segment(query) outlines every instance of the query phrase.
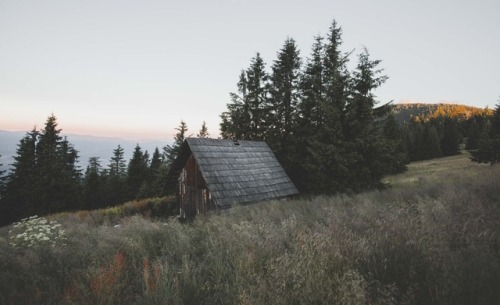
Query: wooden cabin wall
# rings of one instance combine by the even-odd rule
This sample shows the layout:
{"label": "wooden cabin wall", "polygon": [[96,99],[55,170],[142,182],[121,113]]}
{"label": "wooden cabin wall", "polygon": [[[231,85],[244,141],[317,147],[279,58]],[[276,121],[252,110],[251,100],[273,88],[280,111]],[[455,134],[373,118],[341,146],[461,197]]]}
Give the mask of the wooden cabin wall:
{"label": "wooden cabin wall", "polygon": [[180,207],[185,214],[185,217],[190,218],[194,217],[197,214],[204,214],[209,210],[213,208],[211,200],[211,196],[206,184],[205,180],[204,180],[195,158],[191,155],[188,160],[179,177],[178,198]]}

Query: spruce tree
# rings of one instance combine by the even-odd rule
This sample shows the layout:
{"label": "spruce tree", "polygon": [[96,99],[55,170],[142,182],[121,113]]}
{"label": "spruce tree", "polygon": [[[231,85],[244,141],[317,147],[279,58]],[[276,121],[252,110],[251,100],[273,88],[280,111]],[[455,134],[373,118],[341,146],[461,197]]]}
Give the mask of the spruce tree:
{"label": "spruce tree", "polygon": [[320,165],[314,154],[314,150],[310,148],[315,144],[319,146],[318,134],[323,122],[323,113],[321,109],[325,95],[325,88],[323,80],[323,37],[317,36],[313,45],[310,57],[308,58],[300,79],[300,96],[298,106],[298,116],[296,126],[294,130],[295,136],[295,142],[292,159],[294,163],[288,173],[300,191],[311,191],[317,188],[318,172],[316,169]]}
{"label": "spruce tree", "polygon": [[495,110],[491,119],[491,125],[489,128],[485,128],[479,141],[479,149],[475,152],[471,152],[472,156],[471,160],[475,162],[483,163],[487,163],[494,164],[500,162],[500,101],[496,106]]}
{"label": "spruce tree", "polygon": [[207,122],[203,121],[201,128],[198,134],[197,135],[198,138],[208,138],[210,134],[208,133],[208,129],[206,125],[206,123]]}
{"label": "spruce tree", "polygon": [[106,200],[105,198],[106,205],[112,205],[124,202],[126,200],[125,187],[126,171],[127,167],[126,162],[124,158],[124,150],[119,144],[116,149],[113,150],[113,155],[108,165],[107,174],[105,177],[106,181]]}
{"label": "spruce tree", "polygon": [[475,118],[472,118],[472,120],[469,126],[469,128],[467,136],[466,144],[465,148],[468,150],[474,150],[478,149],[479,145],[479,138],[481,134],[481,132],[480,127]]}
{"label": "spruce tree", "polygon": [[20,141],[14,157],[14,162],[9,172],[6,177],[5,184],[5,191],[2,198],[1,205],[2,224],[7,224],[18,219],[35,214],[38,200],[38,195],[33,187],[37,183],[36,144],[40,133],[34,128],[32,131],[27,133]]}
{"label": "spruce tree", "polygon": [[228,111],[224,112],[220,115],[222,121],[220,125],[220,130],[222,138],[227,139],[244,139],[249,131],[250,122],[249,105],[247,101],[247,83],[245,71],[242,71],[237,84],[238,89],[238,93],[230,93],[231,103],[227,104]]}
{"label": "spruce tree", "polygon": [[148,173],[149,163],[149,155],[147,151],[143,153],[141,148],[138,143],[134,150],[133,155],[128,164],[127,176],[126,180],[127,190],[127,200],[134,199],[138,197],[141,186],[146,182]]}
{"label": "spruce tree", "polygon": [[[386,81],[387,76],[381,74],[383,70],[378,68],[381,60],[371,60],[366,47],[358,57],[358,63],[356,68],[352,73],[350,98],[345,106],[346,111],[344,129],[344,133],[346,145],[352,153],[349,162],[349,168],[355,168],[358,170],[350,172],[346,180],[349,181],[349,185],[356,190],[373,187],[379,184],[380,179],[389,172],[395,160],[394,152],[389,146],[389,142],[383,137],[383,126],[374,120],[382,118],[376,118],[374,108],[376,103],[373,91]],[[385,113],[381,111],[382,115]]]}
{"label": "spruce tree", "polygon": [[268,125],[267,119],[270,106],[269,103],[269,85],[268,83],[269,77],[265,69],[265,63],[258,52],[252,60],[250,67],[246,72],[247,86],[247,101],[250,118],[249,132],[247,135],[247,139],[254,140],[261,140],[265,139]]}
{"label": "spruce tree", "polygon": [[422,160],[426,160],[435,158],[442,157],[443,154],[441,149],[440,140],[437,130],[433,124],[424,124],[423,136],[422,151],[423,152],[422,156]]}
{"label": "spruce tree", "polygon": [[352,95],[346,108],[348,119],[349,120],[347,130],[345,134],[347,138],[356,138],[371,131],[374,127],[374,115],[373,110],[376,103],[373,91],[375,90],[387,80],[387,76],[383,75],[379,75],[383,70],[378,68],[381,60],[370,60],[367,48],[359,55],[357,69],[353,72],[352,87]]}
{"label": "spruce tree", "polygon": [[424,152],[424,124],[416,120],[412,120],[408,126],[409,136],[408,136],[410,144],[408,149],[410,158],[411,162],[412,161],[424,160],[426,152]]}
{"label": "spruce tree", "polygon": [[78,153],[68,141],[60,135],[61,129],[56,128],[58,127],[56,116],[52,115],[47,120],[44,128],[40,134],[36,145],[37,181],[34,187],[38,197],[37,210],[41,213],[50,213],[81,208],[81,203],[80,185],[81,173],[77,166],[78,157]]}
{"label": "spruce tree", "polygon": [[271,108],[268,114],[267,124],[268,128],[266,140],[269,142],[273,150],[285,169],[289,168],[290,158],[290,147],[292,144],[293,129],[297,126],[298,116],[299,84],[301,61],[297,47],[293,39],[288,38],[285,42],[282,48],[278,53],[278,58],[273,62],[270,88],[271,98]]}
{"label": "spruce tree", "polygon": [[323,115],[321,108],[325,94],[325,88],[323,80],[323,45],[321,36],[317,36],[313,45],[310,57],[301,76],[300,83],[300,96],[298,108],[299,113],[298,124],[301,135],[309,136],[314,135],[322,124],[323,120]]}
{"label": "spruce tree", "polygon": [[12,170],[7,177],[7,183],[5,193],[5,204],[11,206],[12,215],[24,216],[36,214],[40,215],[81,208],[81,172],[77,165],[78,159],[78,153],[68,141],[60,135],[61,129],[57,128],[57,120],[55,115],[49,116],[43,129],[39,133],[35,128],[20,141]]}
{"label": "spruce tree", "polygon": [[459,128],[458,124],[457,119],[453,119],[448,117],[445,117],[443,125],[443,132],[441,138],[441,150],[444,156],[448,156],[455,155],[459,153],[460,137]]}
{"label": "spruce tree", "polygon": [[163,165],[162,164],[162,160],[161,155],[158,148],[156,148],[152,156],[149,167],[147,171],[146,179],[145,183],[141,187],[138,197],[141,198],[157,197],[161,195],[163,188],[162,186],[164,182],[164,177],[160,177],[162,170]]}
{"label": "spruce tree", "polygon": [[[5,183],[5,181],[6,177],[4,176],[6,171],[4,170],[0,170],[0,204],[1,206],[1,201],[4,195]],[[3,166],[3,163],[0,163],[0,168],[4,167]],[[2,157],[2,156],[0,153],[0,161]]]}
{"label": "spruce tree", "polygon": [[222,138],[227,138],[253,140],[265,140],[268,124],[267,120],[270,109],[269,100],[269,85],[268,81],[269,77],[265,70],[265,64],[259,52],[253,57],[250,66],[247,70],[242,72],[238,84],[238,93],[230,93],[232,103],[227,105],[228,111],[221,113],[222,122],[220,126],[221,134]]}
{"label": "spruce tree", "polygon": [[347,69],[348,55],[341,52],[342,38],[341,39],[342,31],[335,21],[333,21],[324,46],[323,65],[323,74],[324,96],[320,101],[321,115],[320,119],[321,123],[319,126],[316,134],[312,136],[309,148],[312,154],[313,163],[309,166],[314,176],[312,183],[313,191],[318,192],[334,193],[343,190],[349,187],[345,179],[348,175],[350,171],[348,165],[349,159],[353,157],[353,153],[348,151],[344,144],[343,126],[345,123],[345,117],[344,112],[349,94],[349,81],[350,77]]}
{"label": "spruce tree", "polygon": [[405,135],[403,130],[397,123],[393,114],[391,112],[385,121],[383,128],[383,140],[385,140],[383,144],[388,151],[386,155],[380,156],[385,160],[386,172],[389,174],[393,174],[401,172],[406,170],[406,165],[409,161],[407,146],[405,142]]}
{"label": "spruce tree", "polygon": [[124,177],[126,173],[126,162],[124,158],[124,149],[120,146],[122,145],[118,145],[116,149],[113,150],[113,155],[108,166],[109,168],[109,175],[113,176]]}
{"label": "spruce tree", "polygon": [[186,132],[187,134],[188,129],[186,124],[182,119],[179,126],[179,127],[174,129],[178,131],[174,138],[174,142],[172,145],[168,145],[163,148],[163,153],[167,164],[170,165],[175,161],[182,145],[184,141],[187,136]]}
{"label": "spruce tree", "polygon": [[322,107],[324,118],[324,126],[327,130],[328,137],[332,140],[342,142],[343,140],[343,130],[346,124],[345,110],[349,97],[350,75],[347,66],[349,59],[349,54],[344,54],[341,49],[342,42],[342,30],[334,19],[328,33],[324,49],[324,71],[325,97]]}
{"label": "spruce tree", "polygon": [[100,161],[98,157],[90,157],[88,163],[86,170],[83,185],[84,209],[94,209],[101,208],[105,205],[104,198],[104,187],[101,175],[102,173],[102,167]]}

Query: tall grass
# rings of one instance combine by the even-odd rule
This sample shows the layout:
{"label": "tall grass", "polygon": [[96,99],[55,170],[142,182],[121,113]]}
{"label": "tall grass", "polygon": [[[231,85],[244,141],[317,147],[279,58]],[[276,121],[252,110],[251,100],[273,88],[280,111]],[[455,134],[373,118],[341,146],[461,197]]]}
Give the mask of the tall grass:
{"label": "tall grass", "polygon": [[76,214],[59,215],[54,218],[65,228],[65,246],[15,247],[8,242],[7,228],[0,230],[0,304],[500,304],[500,167],[479,167],[479,172],[470,170],[455,173],[447,171],[418,179],[418,188],[413,184],[402,184],[397,188],[353,196],[319,197],[289,201],[269,202],[236,208],[196,220],[189,224],[181,224],[176,221],[135,215],[106,218],[103,214],[81,217]]}

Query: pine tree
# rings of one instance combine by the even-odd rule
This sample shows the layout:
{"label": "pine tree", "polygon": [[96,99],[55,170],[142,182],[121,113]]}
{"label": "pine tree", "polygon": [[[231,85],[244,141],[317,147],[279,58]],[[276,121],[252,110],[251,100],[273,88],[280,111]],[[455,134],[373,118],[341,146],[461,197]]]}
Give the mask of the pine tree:
{"label": "pine tree", "polygon": [[[427,124],[420,120],[413,119],[410,123],[406,125],[407,133],[407,137],[406,141],[408,144],[408,154],[411,161],[425,160],[429,154],[426,147],[424,142],[426,136],[425,131]],[[437,140],[439,145],[439,136],[437,136]],[[435,134],[437,135],[437,130]]]}
{"label": "pine tree", "polygon": [[299,111],[298,125],[302,126],[300,134],[303,135],[308,136],[316,134],[318,129],[323,124],[323,113],[321,110],[321,106],[325,97],[325,86],[323,80],[323,39],[321,36],[317,36],[313,45],[311,54],[308,60],[300,81],[301,98],[298,105]]}
{"label": "pine tree", "polygon": [[145,183],[141,187],[138,197],[141,198],[157,197],[162,195],[163,188],[163,184],[165,180],[164,177],[160,177],[162,173],[162,169],[163,167],[161,155],[157,147],[152,156],[148,170]]}
{"label": "pine tree", "polygon": [[[5,170],[0,170],[0,204],[1,206],[1,201],[4,195],[5,185],[5,181],[6,177],[4,176],[5,174]],[[0,163],[0,168],[4,167],[3,166],[3,163]],[[2,156],[0,153],[0,161],[2,157]]]}
{"label": "pine tree", "polygon": [[271,108],[268,115],[267,124],[268,128],[266,140],[270,143],[271,147],[281,162],[285,169],[289,168],[290,158],[290,148],[293,134],[293,130],[297,125],[298,116],[299,84],[301,61],[297,47],[293,39],[288,38],[285,42],[282,48],[278,53],[278,58],[273,62],[270,88],[271,98]]}
{"label": "pine tree", "polygon": [[370,60],[368,50],[365,48],[359,56],[359,59],[357,67],[353,74],[352,87],[352,97],[346,107],[348,119],[349,121],[346,136],[355,138],[358,137],[364,133],[369,132],[374,128],[374,115],[373,110],[376,103],[372,92],[382,85],[387,79],[386,75],[378,76],[383,70],[377,68],[381,61],[379,60]]}
{"label": "pine tree", "polygon": [[317,36],[313,45],[312,50],[300,79],[300,96],[298,106],[298,115],[296,127],[294,128],[295,138],[292,160],[293,163],[288,171],[290,177],[300,191],[307,191],[318,190],[317,183],[319,173],[317,169],[320,165],[316,158],[314,150],[310,148],[316,144],[316,146],[320,144],[317,139],[319,131],[323,123],[323,113],[321,109],[325,95],[325,87],[323,81],[323,37]]}
{"label": "pine tree", "polygon": [[207,138],[211,135],[208,132],[207,125],[206,127],[206,123],[207,122],[203,121],[201,128],[198,134],[197,135],[198,138]]}
{"label": "pine tree", "polygon": [[227,104],[228,111],[224,112],[220,115],[222,121],[220,125],[220,130],[222,138],[227,139],[244,139],[249,131],[247,126],[250,126],[250,121],[249,106],[247,100],[247,81],[245,71],[242,71],[237,84],[238,89],[238,93],[230,93],[231,103]]}
{"label": "pine tree", "polygon": [[391,112],[388,116],[384,123],[383,132],[385,142],[385,146],[389,152],[382,158],[385,158],[386,170],[388,174],[393,174],[401,172],[406,170],[406,166],[409,162],[409,158],[407,148],[407,144],[405,144],[405,135],[403,130],[397,123],[393,114]]}
{"label": "pine tree", "polygon": [[312,135],[309,148],[312,158],[312,163],[307,164],[314,180],[310,181],[313,192],[334,193],[345,189],[349,187],[345,179],[350,172],[348,166],[349,159],[353,156],[352,152],[348,152],[344,144],[343,127],[345,123],[345,117],[344,112],[349,94],[348,90],[349,86],[349,75],[346,65],[348,61],[348,55],[341,52],[342,38],[341,40],[342,29],[333,21],[324,46],[323,65],[323,74],[324,96],[320,101],[320,122],[316,134]]}
{"label": "pine tree", "polygon": [[[383,125],[375,121],[376,118],[374,108],[376,103],[373,91],[375,90],[386,81],[387,76],[381,74],[383,70],[378,68],[381,60],[371,60],[366,47],[358,57],[358,63],[356,68],[352,73],[350,98],[345,106],[346,112],[345,116],[344,131],[346,145],[351,153],[351,157],[348,162],[350,168],[355,168],[358,170],[350,172],[346,180],[349,181],[349,185],[356,190],[373,187],[379,184],[380,179],[389,172],[395,161],[394,151],[389,146],[389,141],[383,137]],[[384,111],[381,111],[381,115],[385,115]]]}
{"label": "pine tree", "polygon": [[7,224],[26,216],[32,215],[36,213],[37,194],[35,192],[33,186],[37,183],[36,148],[39,133],[35,128],[21,139],[16,152],[15,160],[9,173],[7,174],[5,184],[5,191],[2,198],[1,205],[2,218],[0,224]]}
{"label": "pine tree", "polygon": [[186,134],[188,130],[186,123],[185,123],[182,119],[178,128],[174,128],[179,132],[175,135],[173,145],[168,145],[163,148],[163,153],[167,164],[170,165],[174,162],[187,135]]}
{"label": "pine tree", "polygon": [[479,143],[479,149],[475,152],[471,152],[472,156],[471,160],[475,162],[483,163],[487,163],[494,164],[500,162],[500,101],[496,106],[495,110],[491,119],[491,127],[485,128],[480,138]]}
{"label": "pine tree", "polygon": [[124,158],[124,150],[119,144],[116,149],[113,150],[113,155],[108,166],[107,175],[103,175],[106,181],[106,186],[105,199],[106,205],[112,205],[124,202],[126,200],[125,191],[126,168],[127,168],[126,162]]}
{"label": "pine tree", "polygon": [[146,182],[148,173],[149,163],[149,155],[147,151],[143,153],[141,148],[138,143],[134,150],[133,155],[128,164],[127,176],[126,180],[127,190],[127,200],[134,199],[138,197],[141,186]]}
{"label": "pine tree", "polygon": [[265,63],[258,52],[256,56],[252,58],[250,66],[247,70],[242,72],[238,84],[238,93],[230,93],[232,103],[227,105],[228,111],[221,114],[222,122],[220,126],[221,134],[222,138],[244,139],[251,140],[261,140],[265,139],[267,130],[267,121],[270,109],[269,100],[269,86],[268,81],[269,77],[265,70]]}
{"label": "pine tree", "polygon": [[126,174],[126,163],[124,159],[124,149],[120,146],[122,145],[118,145],[116,149],[113,150],[113,156],[110,160],[109,166],[109,175],[113,176],[124,177]]}
{"label": "pine tree", "polygon": [[104,188],[102,178],[101,176],[102,172],[102,167],[100,161],[98,157],[90,157],[88,163],[85,174],[83,185],[84,208],[89,209],[94,209],[101,208],[105,205],[104,198]]}
{"label": "pine tree", "polygon": [[454,119],[447,117],[444,120],[442,137],[441,142],[441,150],[444,156],[448,156],[455,155],[459,153],[460,138],[460,134],[458,128],[459,128],[458,124],[457,119]]}
{"label": "pine tree", "polygon": [[424,124],[423,136],[422,151],[423,152],[422,159],[425,160],[431,159],[439,157],[442,157],[443,154],[441,149],[440,140],[438,133],[434,125],[430,124]]}
{"label": "pine tree", "polygon": [[346,123],[345,111],[349,96],[350,76],[347,66],[349,54],[345,54],[341,52],[342,38],[342,30],[334,20],[331,26],[324,49],[324,72],[325,98],[322,106],[324,125],[331,140],[343,142],[343,133]]}
{"label": "pine tree", "polygon": [[466,147],[464,147],[468,150],[474,150],[478,149],[479,145],[479,140],[481,133],[481,131],[479,125],[474,116],[469,127],[466,143]]}
{"label": "pine tree", "polygon": [[249,132],[247,135],[247,139],[254,140],[260,140],[265,139],[267,128],[267,119],[270,106],[269,105],[269,95],[268,97],[269,88],[268,81],[269,77],[265,70],[265,63],[258,52],[252,60],[250,68],[246,71],[247,87],[248,90],[247,95],[247,101],[250,118]]}
{"label": "pine tree", "polygon": [[77,167],[78,153],[69,142],[60,135],[61,129],[57,129],[57,118],[52,114],[47,120],[44,128],[41,132],[36,145],[37,182],[34,186],[35,191],[38,195],[38,201],[36,210],[40,213],[50,213],[69,210],[76,209],[81,207],[80,181],[81,177],[80,171]]}
{"label": "pine tree", "polygon": [[81,172],[77,165],[78,159],[78,153],[68,141],[60,135],[61,129],[57,128],[57,120],[55,115],[49,116],[43,129],[39,133],[35,128],[21,140],[17,152],[11,173],[7,177],[7,183],[5,193],[5,204],[10,205],[13,217],[33,215],[34,214],[42,215],[44,214],[81,208]]}

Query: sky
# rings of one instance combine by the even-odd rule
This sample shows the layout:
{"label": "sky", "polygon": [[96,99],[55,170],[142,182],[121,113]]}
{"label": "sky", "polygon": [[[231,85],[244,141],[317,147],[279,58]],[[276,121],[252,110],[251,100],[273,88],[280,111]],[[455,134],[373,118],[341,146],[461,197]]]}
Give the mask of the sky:
{"label": "sky", "polygon": [[260,52],[269,70],[287,36],[296,39],[303,62],[310,55],[314,36],[326,35],[333,19],[343,28],[343,51],[353,53],[351,65],[356,65],[356,55],[366,46],[373,59],[382,59],[381,66],[390,79],[375,92],[380,105],[389,102],[450,102],[493,108],[500,97],[500,17],[500,0],[457,1],[357,0],[338,1],[306,0],[187,0],[181,1],[157,0],[71,0],[0,0],[0,130],[28,131],[35,127],[42,128],[48,116],[54,113],[64,133],[122,137],[128,139],[171,140],[181,119],[187,123],[190,134],[196,134],[205,120],[212,137],[217,137],[221,115],[230,101],[229,92],[235,92],[240,71],[247,68],[256,52]]}

